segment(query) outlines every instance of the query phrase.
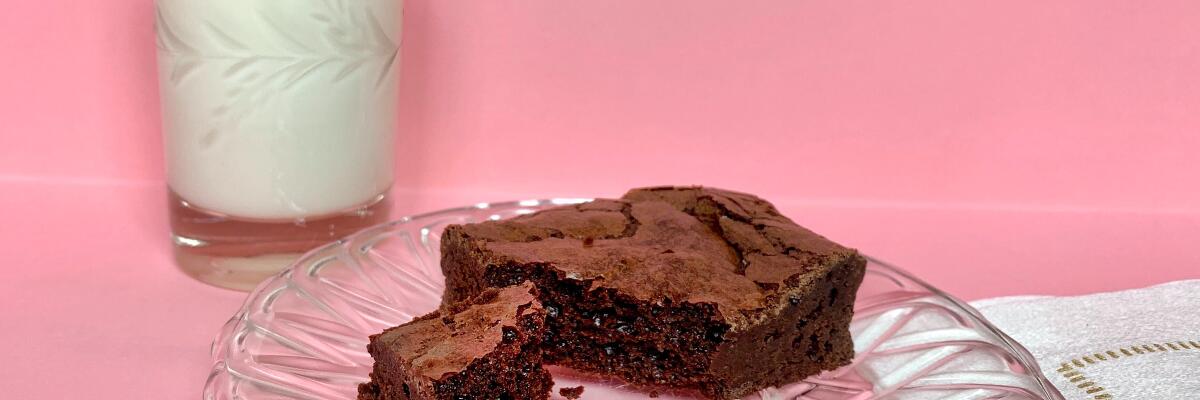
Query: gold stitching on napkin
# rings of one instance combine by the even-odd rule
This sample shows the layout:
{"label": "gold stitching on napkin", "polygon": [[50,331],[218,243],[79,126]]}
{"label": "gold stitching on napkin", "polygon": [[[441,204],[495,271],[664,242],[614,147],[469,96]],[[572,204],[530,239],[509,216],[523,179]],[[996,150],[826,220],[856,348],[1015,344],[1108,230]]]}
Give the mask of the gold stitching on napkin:
{"label": "gold stitching on napkin", "polygon": [[[1085,389],[1085,392],[1089,394],[1102,392],[1105,388],[1101,387],[1087,388],[1091,386],[1095,386],[1095,382],[1089,379],[1080,371],[1075,369],[1075,365],[1083,365],[1076,359],[1069,363],[1063,363],[1057,371],[1067,378],[1070,383],[1074,383],[1081,389]],[[1101,399],[1100,395],[1108,395],[1102,393],[1096,395],[1095,399]],[[1112,398],[1110,396],[1103,398]]]}
{"label": "gold stitching on napkin", "polygon": [[[1064,362],[1057,370],[1067,381],[1075,385],[1086,393],[1093,396],[1094,400],[1109,400],[1114,398],[1110,393],[1104,393],[1106,389],[1084,375],[1079,369],[1104,361],[1115,360],[1120,358],[1117,352],[1127,357],[1149,353],[1167,352],[1189,350],[1200,350],[1200,343],[1193,341],[1182,341],[1134,345],[1095,353],[1072,359],[1068,362]],[[1107,354],[1106,358],[1102,353]]]}

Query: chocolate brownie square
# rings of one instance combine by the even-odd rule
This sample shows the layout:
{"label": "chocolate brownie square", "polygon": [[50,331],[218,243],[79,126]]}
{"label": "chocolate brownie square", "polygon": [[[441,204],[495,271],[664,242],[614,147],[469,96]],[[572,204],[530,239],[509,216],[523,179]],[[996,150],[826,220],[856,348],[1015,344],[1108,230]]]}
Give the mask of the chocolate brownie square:
{"label": "chocolate brownie square", "polygon": [[550,375],[541,365],[542,359],[539,344],[545,333],[546,312],[534,294],[535,289],[530,283],[501,289],[488,289],[473,298],[372,336],[368,348],[375,361],[371,382],[359,385],[359,400],[403,400],[520,399],[548,399],[552,384]]}
{"label": "chocolate brownie square", "polygon": [[534,282],[548,315],[542,347],[546,361],[583,371],[618,377],[638,386],[694,389],[711,398],[735,399],[766,387],[789,383],[816,373],[845,365],[854,357],[849,327],[856,292],[864,275],[865,259],[855,252],[793,223],[767,202],[752,195],[703,187],[661,187],[632,190],[620,199],[558,207],[508,220],[449,226],[442,237],[442,266],[447,286],[443,301],[450,305],[492,288]]}

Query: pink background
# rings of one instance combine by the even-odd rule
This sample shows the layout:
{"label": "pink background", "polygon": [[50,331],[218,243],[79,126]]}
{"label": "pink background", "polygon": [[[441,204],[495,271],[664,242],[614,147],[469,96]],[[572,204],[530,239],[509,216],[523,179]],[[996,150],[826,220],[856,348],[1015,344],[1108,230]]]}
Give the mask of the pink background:
{"label": "pink background", "polygon": [[[551,196],[613,196],[638,184],[699,183],[760,193],[804,225],[913,271],[964,299],[1016,294],[1080,294],[1200,276],[1200,162],[1200,3],[1189,1],[634,1],[461,1],[409,0],[405,6],[398,209],[405,214],[482,201]],[[244,295],[199,285],[174,270],[167,247],[161,150],[150,0],[10,2],[0,19],[0,246],[10,276],[0,279],[0,388],[11,398],[196,398],[206,373],[208,342]]]}

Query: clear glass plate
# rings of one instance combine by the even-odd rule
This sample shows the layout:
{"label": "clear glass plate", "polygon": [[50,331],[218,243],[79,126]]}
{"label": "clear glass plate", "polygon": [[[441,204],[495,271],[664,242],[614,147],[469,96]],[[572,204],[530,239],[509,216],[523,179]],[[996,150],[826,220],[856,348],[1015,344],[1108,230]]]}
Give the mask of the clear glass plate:
{"label": "clear glass plate", "polygon": [[[368,336],[433,310],[439,305],[444,281],[439,268],[439,242],[441,231],[450,224],[506,218],[553,206],[583,202],[588,199],[554,199],[476,205],[409,217],[364,231],[311,252],[286,271],[260,284],[222,330],[212,345],[213,366],[203,394],[206,400],[253,400],[290,398],[328,400],[355,399],[357,384],[366,380],[373,361],[366,351]],[[852,365],[781,387],[766,389],[748,398],[765,400],[782,399],[810,400],[939,399],[972,400],[995,399],[1063,399],[1041,374],[1029,352],[984,320],[977,311],[907,273],[872,259],[858,297],[852,330],[858,355]],[[584,399],[642,399],[650,396],[622,386],[620,382],[604,381],[552,368],[556,388],[585,385]],[[686,394],[660,393],[658,399],[689,399]]]}

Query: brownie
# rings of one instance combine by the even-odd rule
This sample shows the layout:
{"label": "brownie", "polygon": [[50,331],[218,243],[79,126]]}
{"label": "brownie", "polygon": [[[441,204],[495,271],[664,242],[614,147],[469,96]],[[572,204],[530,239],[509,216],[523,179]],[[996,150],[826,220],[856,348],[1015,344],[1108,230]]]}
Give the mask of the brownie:
{"label": "brownie", "polygon": [[559,394],[565,398],[570,400],[574,400],[579,399],[582,395],[585,388],[582,386],[578,386],[574,387],[568,387],[559,389]]}
{"label": "brownie", "polygon": [[704,187],[657,187],[632,190],[621,198],[559,207],[507,220],[449,226],[442,236],[442,268],[446,278],[445,304],[453,304],[493,288],[533,281],[548,315],[542,348],[546,362],[619,378],[638,386],[694,389],[711,398],[735,399],[766,387],[790,383],[821,371],[847,365],[854,355],[849,329],[855,295],[864,273],[865,259],[854,250],[837,244],[798,225],[779,213],[773,205],[752,195]]}
{"label": "brownie", "polygon": [[472,298],[372,336],[368,348],[375,362],[370,382],[359,386],[359,400],[548,399],[552,386],[551,376],[543,367],[539,345],[545,333],[546,311],[534,295],[535,289],[530,283],[501,289],[489,289]]}

